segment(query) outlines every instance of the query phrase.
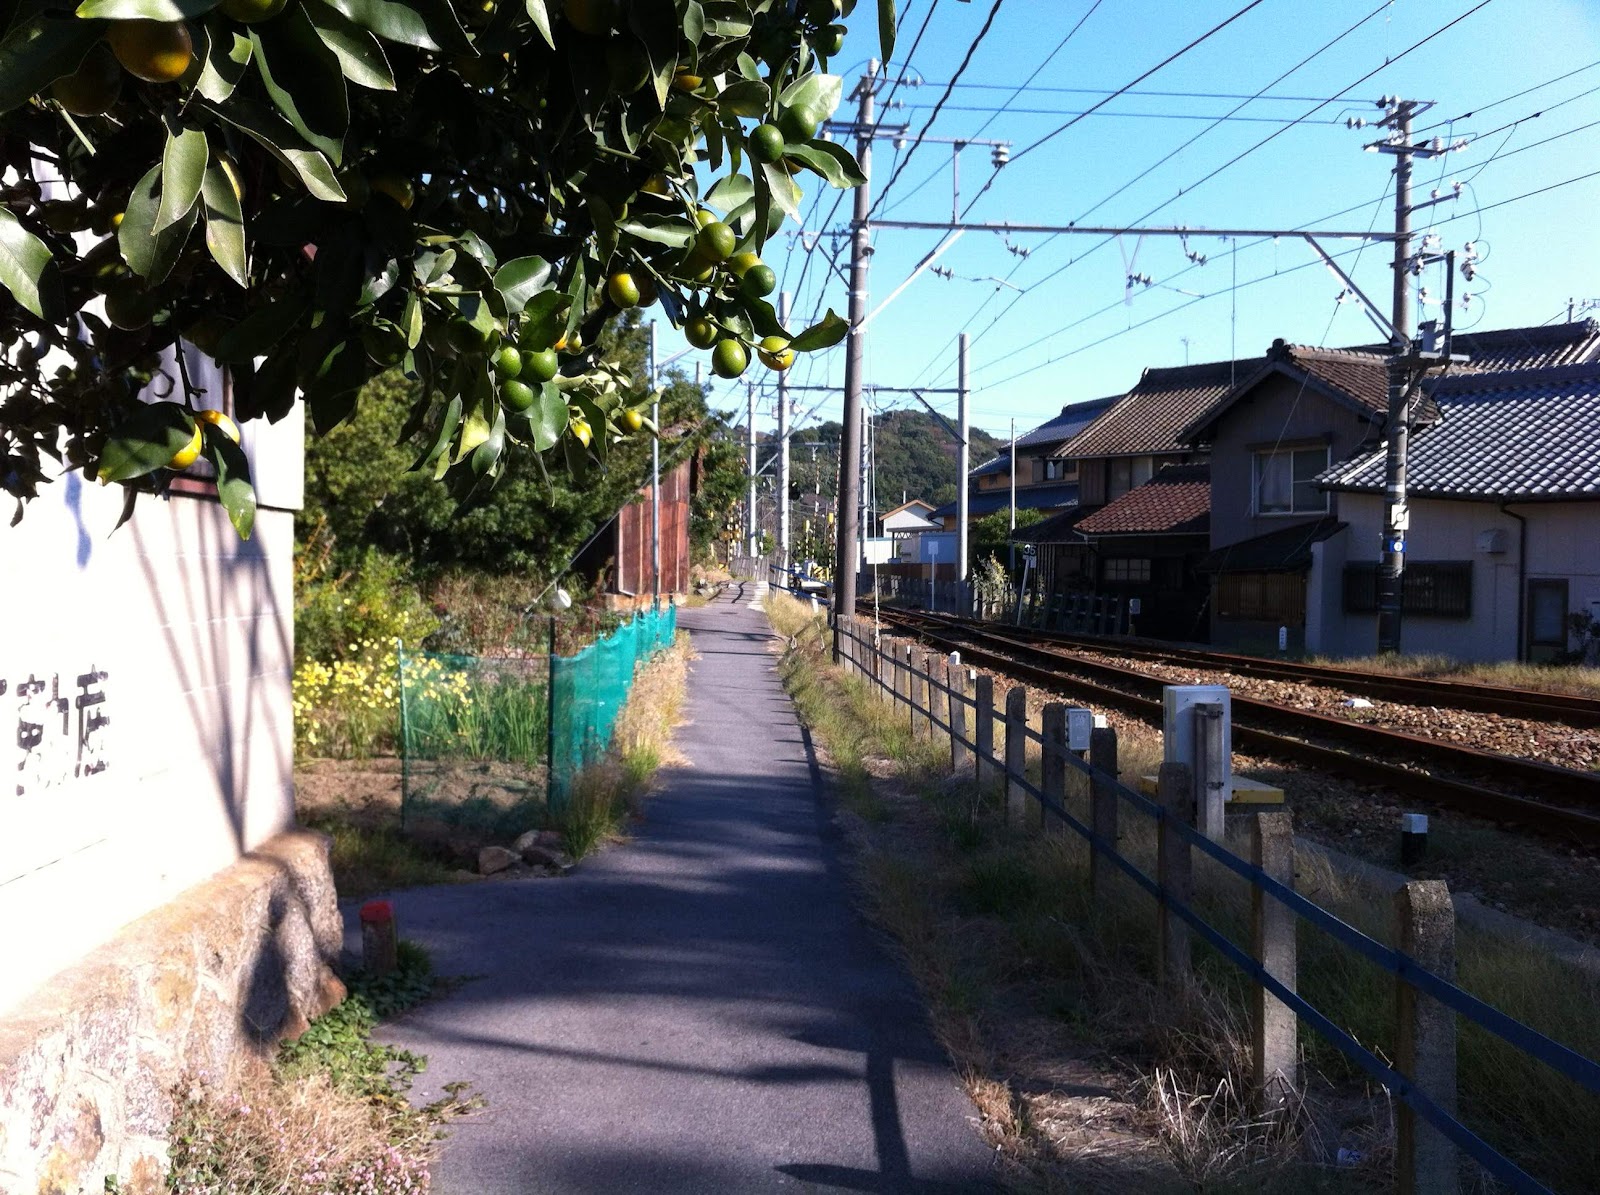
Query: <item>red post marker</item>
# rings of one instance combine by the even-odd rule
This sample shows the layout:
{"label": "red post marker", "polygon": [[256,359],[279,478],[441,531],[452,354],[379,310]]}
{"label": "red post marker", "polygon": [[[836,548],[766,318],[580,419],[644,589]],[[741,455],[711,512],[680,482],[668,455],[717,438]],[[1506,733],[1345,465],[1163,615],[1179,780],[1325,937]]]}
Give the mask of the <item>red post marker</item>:
{"label": "red post marker", "polygon": [[397,966],[397,932],[393,904],[387,900],[372,900],[361,906],[359,914],[362,930],[363,968],[370,975],[383,975],[393,972]]}

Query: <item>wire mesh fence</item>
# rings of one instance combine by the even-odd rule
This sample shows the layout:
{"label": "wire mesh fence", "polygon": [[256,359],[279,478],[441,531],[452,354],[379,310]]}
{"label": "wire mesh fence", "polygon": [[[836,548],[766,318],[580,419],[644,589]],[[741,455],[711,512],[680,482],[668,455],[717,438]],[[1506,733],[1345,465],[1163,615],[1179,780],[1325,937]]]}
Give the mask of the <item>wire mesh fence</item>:
{"label": "wire mesh fence", "polygon": [[401,828],[421,828],[429,823],[499,837],[543,824],[563,808],[574,776],[609,749],[619,715],[630,694],[637,666],[671,644],[676,632],[676,607],[670,604],[639,612],[629,621],[570,656],[545,654],[501,658],[399,651],[401,791]]}

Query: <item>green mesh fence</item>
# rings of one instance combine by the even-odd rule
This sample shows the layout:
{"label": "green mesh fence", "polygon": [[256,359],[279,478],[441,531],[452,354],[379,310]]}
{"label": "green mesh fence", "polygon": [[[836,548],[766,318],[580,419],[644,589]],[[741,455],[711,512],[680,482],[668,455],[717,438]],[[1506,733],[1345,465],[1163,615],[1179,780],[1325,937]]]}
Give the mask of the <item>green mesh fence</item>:
{"label": "green mesh fence", "polygon": [[573,776],[609,748],[618,714],[628,698],[636,665],[672,643],[676,630],[676,607],[671,603],[637,614],[632,621],[571,656],[555,657],[550,683],[552,717],[550,737],[550,802],[553,808],[563,807]]}
{"label": "green mesh fence", "polygon": [[498,835],[518,832],[543,823],[549,810],[563,808],[573,776],[609,748],[616,720],[631,691],[636,666],[672,643],[676,632],[676,607],[671,604],[638,613],[630,622],[573,655],[551,657],[493,658],[400,651],[399,655],[401,787],[401,825],[419,828],[430,822]]}
{"label": "green mesh fence", "polygon": [[401,694],[402,825],[431,821],[493,833],[518,832],[537,823],[546,801],[549,728],[549,669],[547,656],[504,658],[401,652],[398,665]]}

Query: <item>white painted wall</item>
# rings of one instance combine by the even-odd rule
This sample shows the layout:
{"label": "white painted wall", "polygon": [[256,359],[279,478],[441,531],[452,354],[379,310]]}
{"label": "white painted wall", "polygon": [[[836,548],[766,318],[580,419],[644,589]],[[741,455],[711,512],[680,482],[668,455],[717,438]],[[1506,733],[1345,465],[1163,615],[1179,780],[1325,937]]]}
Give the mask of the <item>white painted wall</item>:
{"label": "white painted wall", "polygon": [[[1467,661],[1515,660],[1519,654],[1517,560],[1520,530],[1517,521],[1491,503],[1413,499],[1407,545],[1411,560],[1471,560],[1473,564],[1472,617],[1466,620],[1405,617],[1402,628],[1402,649],[1409,653],[1439,653]],[[1600,503],[1514,503],[1511,510],[1527,519],[1527,579],[1553,577],[1569,579],[1569,609],[1578,612],[1600,596]],[[1382,503],[1378,495],[1346,494],[1340,496],[1340,517],[1351,525],[1344,535],[1348,560],[1376,560],[1381,539]],[[1328,604],[1324,652],[1342,655],[1368,655],[1376,648],[1375,616],[1347,616],[1342,613],[1340,592],[1336,585],[1325,593]],[[1479,533],[1497,529],[1503,532],[1504,553],[1482,551]]]}
{"label": "white painted wall", "polygon": [[[198,497],[141,498],[132,521],[113,534],[122,492],[69,475],[44,488],[17,527],[0,529],[0,762],[0,1013],[16,1005],[31,989],[132,920],[233,862],[242,853],[285,828],[292,820],[293,508],[300,503],[301,426],[298,412],[275,428],[251,429],[247,444],[264,503],[251,541],[240,542],[216,501]],[[104,697],[79,709],[78,697]]]}

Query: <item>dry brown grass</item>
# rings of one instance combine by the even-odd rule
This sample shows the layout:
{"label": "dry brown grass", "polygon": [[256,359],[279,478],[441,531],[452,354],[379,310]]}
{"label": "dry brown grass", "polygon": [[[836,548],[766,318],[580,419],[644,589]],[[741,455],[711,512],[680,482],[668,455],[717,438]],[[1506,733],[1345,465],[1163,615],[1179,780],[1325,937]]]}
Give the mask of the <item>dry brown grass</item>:
{"label": "dry brown grass", "polygon": [[1336,668],[1345,668],[1382,674],[1457,681],[1600,698],[1600,668],[1589,666],[1564,666],[1514,662],[1463,662],[1444,655],[1418,654],[1341,659],[1311,656],[1306,662]]}

